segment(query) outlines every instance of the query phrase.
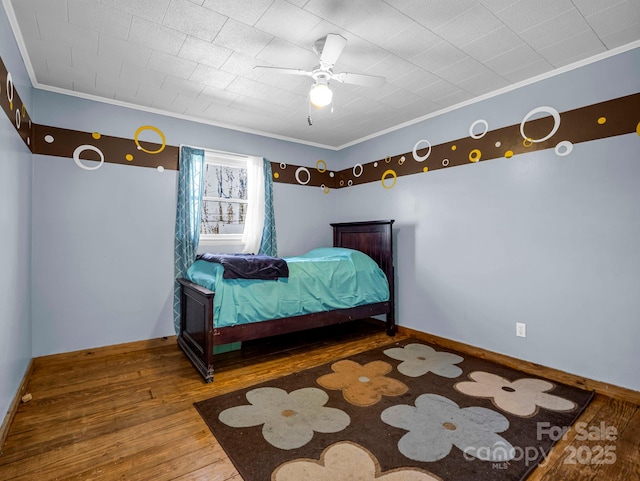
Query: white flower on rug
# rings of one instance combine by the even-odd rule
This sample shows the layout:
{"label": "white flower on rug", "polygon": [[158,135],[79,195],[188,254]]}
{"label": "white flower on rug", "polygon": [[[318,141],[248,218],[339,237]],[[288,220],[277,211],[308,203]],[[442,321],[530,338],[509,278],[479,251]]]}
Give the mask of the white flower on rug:
{"label": "white flower on rug", "polygon": [[222,411],[219,415],[219,420],[226,425],[237,428],[263,425],[262,433],[265,440],[275,447],[287,450],[301,447],[308,443],[313,438],[314,432],[329,433],[339,432],[347,427],[350,423],[350,416],[342,410],[324,406],[329,399],[327,393],[317,388],[304,388],[288,393],[282,389],[270,387],[263,387],[248,391],[246,397],[250,404],[232,407]]}
{"label": "white flower on rug", "polygon": [[338,480],[363,481],[440,481],[440,479],[423,470],[416,468],[397,468],[381,474],[379,463],[375,456],[366,449],[352,442],[342,441],[329,446],[320,456],[320,460],[310,459],[296,459],[280,465],[272,474],[271,481],[334,481]]}
{"label": "white flower on rug", "polygon": [[391,348],[384,351],[384,354],[394,359],[404,361],[396,367],[400,373],[410,377],[418,377],[430,372],[442,377],[453,378],[460,376],[462,369],[454,365],[463,361],[463,357],[450,353],[437,351],[429,346],[421,344],[414,343],[409,344],[402,348]]}
{"label": "white flower on rug", "polygon": [[473,457],[485,461],[499,462],[512,460],[516,451],[506,439],[497,434],[508,429],[510,421],[501,414],[482,407],[473,407],[461,408],[452,400],[436,394],[423,394],[416,399],[415,406],[401,405],[389,407],[382,412],[381,419],[389,425],[408,431],[398,442],[398,450],[409,459],[425,462],[437,461],[447,456],[454,446],[462,451],[466,459]]}
{"label": "white flower on rug", "polygon": [[464,381],[456,383],[454,387],[460,392],[471,396],[483,398],[490,398],[497,407],[512,414],[523,417],[535,415],[539,407],[554,411],[570,411],[576,408],[576,404],[568,399],[546,393],[555,387],[552,383],[543,380],[530,378],[523,378],[512,382],[502,377],[487,372],[477,371],[468,375],[473,381]]}

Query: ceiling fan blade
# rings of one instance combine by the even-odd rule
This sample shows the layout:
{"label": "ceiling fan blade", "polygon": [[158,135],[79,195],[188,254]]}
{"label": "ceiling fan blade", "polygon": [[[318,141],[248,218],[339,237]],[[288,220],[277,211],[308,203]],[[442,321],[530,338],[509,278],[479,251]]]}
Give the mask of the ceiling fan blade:
{"label": "ceiling fan blade", "polygon": [[331,78],[343,83],[358,85],[369,87],[379,87],[385,84],[386,80],[384,77],[366,75],[360,74],[348,73],[343,73],[333,74]]}
{"label": "ceiling fan blade", "polygon": [[278,67],[262,66],[254,66],[254,69],[260,70],[271,71],[278,73],[295,75],[306,76],[312,76],[312,72],[299,69],[283,68]]}
{"label": "ceiling fan blade", "polygon": [[323,67],[328,69],[333,67],[347,44],[347,39],[337,34],[327,34],[320,58],[320,63]]}

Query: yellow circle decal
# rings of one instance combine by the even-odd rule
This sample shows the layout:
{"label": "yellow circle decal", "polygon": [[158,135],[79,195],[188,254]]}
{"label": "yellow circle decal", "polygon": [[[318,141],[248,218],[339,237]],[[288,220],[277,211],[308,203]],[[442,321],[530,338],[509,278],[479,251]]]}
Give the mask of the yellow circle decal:
{"label": "yellow circle decal", "polygon": [[125,159],[128,161],[132,161],[134,157],[133,156],[132,154],[126,154]]}
{"label": "yellow circle decal", "polygon": [[509,150],[505,152],[505,156],[506,158],[510,158],[514,155],[513,151]]}
{"label": "yellow circle decal", "polygon": [[[161,130],[156,127],[149,125],[145,126],[142,126],[137,129],[134,135],[134,140],[138,149],[146,153],[151,154],[157,154],[163,151],[166,146],[166,140],[165,136]],[[160,148],[154,151],[147,150],[140,145],[138,137],[143,130],[150,130],[156,132],[160,137],[162,141],[162,144]]]}
{"label": "yellow circle decal", "polygon": [[97,140],[101,138],[101,134],[97,132],[93,132],[92,134],[92,138]]}
{"label": "yellow circle decal", "polygon": [[597,123],[601,125],[605,123],[606,123],[607,120],[606,117],[600,117],[597,122],[599,122]]}
{"label": "yellow circle decal", "polygon": [[279,177],[279,173],[277,172],[276,171],[273,175],[275,179],[278,179]]}
{"label": "yellow circle decal", "polygon": [[429,168],[428,167],[424,167],[423,170],[423,172],[428,172],[429,170]]}
{"label": "yellow circle decal", "polygon": [[530,138],[525,138],[523,141],[523,146],[525,147],[529,147],[533,144],[533,140]]}
{"label": "yellow circle decal", "polygon": [[473,149],[469,154],[469,160],[472,162],[477,162],[479,161],[481,157],[481,153],[480,150],[476,149]]}
{"label": "yellow circle decal", "polygon": [[325,194],[329,194],[330,190],[331,189],[327,186],[326,185],[323,189],[323,191]]}
{"label": "yellow circle decal", "polygon": [[640,137],[640,122],[639,122],[636,128],[636,132]]}
{"label": "yellow circle decal", "polygon": [[339,186],[343,186],[344,184],[344,180],[340,180],[339,184],[341,185]]}
{"label": "yellow circle decal", "polygon": [[451,148],[452,151],[454,151],[458,148],[457,147],[456,145],[452,145]]}
{"label": "yellow circle decal", "polygon": [[[382,186],[386,189],[390,189],[394,187],[396,183],[397,179],[397,175],[395,171],[391,169],[387,170],[386,170],[382,176],[381,180]],[[386,185],[385,182],[386,179],[389,175],[393,177],[393,181],[390,185]]]}
{"label": "yellow circle decal", "polygon": [[[323,173],[326,172],[327,168],[327,165],[325,161],[321,159],[316,162],[316,169],[319,173]],[[322,166],[322,167],[319,166],[323,165]]]}
{"label": "yellow circle decal", "polygon": [[389,156],[388,156],[385,158],[385,162],[388,163],[392,162],[391,161],[391,157]]}

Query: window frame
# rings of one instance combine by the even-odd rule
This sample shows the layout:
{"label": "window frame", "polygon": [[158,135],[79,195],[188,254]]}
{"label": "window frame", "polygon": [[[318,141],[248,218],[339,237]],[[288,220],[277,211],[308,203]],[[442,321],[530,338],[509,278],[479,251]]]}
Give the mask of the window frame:
{"label": "window frame", "polygon": [[[205,158],[204,167],[206,170],[206,165],[220,165],[230,167],[247,169],[249,156],[227,152],[204,149],[205,153]],[[242,239],[244,234],[244,228],[243,233],[237,234],[204,234],[200,233],[200,244],[208,246],[230,245],[243,247],[244,243]],[[214,197],[205,197],[203,189],[203,203],[200,208],[202,216],[203,206],[205,201],[219,201],[228,202],[229,199]],[[232,199],[235,203],[237,201],[246,203],[247,201]]]}

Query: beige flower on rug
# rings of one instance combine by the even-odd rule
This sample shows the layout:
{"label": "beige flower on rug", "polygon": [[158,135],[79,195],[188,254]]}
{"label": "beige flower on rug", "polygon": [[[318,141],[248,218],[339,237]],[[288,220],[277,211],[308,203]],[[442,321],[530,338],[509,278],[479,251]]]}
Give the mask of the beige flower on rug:
{"label": "beige flower on rug", "polygon": [[231,407],[221,412],[218,417],[221,422],[229,426],[237,428],[249,427],[262,425],[262,433],[265,440],[277,448],[286,450],[300,448],[312,440],[314,432],[325,433],[334,433],[345,429],[351,422],[349,415],[342,410],[325,406],[329,399],[327,393],[317,388],[302,388],[289,393],[283,389],[271,387],[263,387],[251,390],[246,393],[246,399],[251,404]]}
{"label": "beige flower on rug", "polygon": [[343,396],[348,402],[354,405],[364,407],[371,406],[379,402],[382,396],[398,396],[408,391],[408,387],[403,383],[395,379],[384,376],[392,370],[392,365],[382,361],[373,361],[363,365],[350,360],[343,360],[335,363],[331,366],[333,373],[322,376],[317,379],[318,384],[326,389],[337,390],[342,390]]}
{"label": "beige flower on rug", "polygon": [[462,375],[462,369],[454,365],[461,362],[465,359],[453,353],[437,351],[431,347],[426,345],[416,343],[412,343],[403,347],[386,349],[384,354],[394,359],[402,361],[397,367],[398,371],[407,376],[412,377],[419,377],[431,372],[439,376],[450,378],[454,378]]}
{"label": "beige flower on rug", "polygon": [[374,481],[442,481],[437,477],[419,468],[398,468],[382,473],[378,460],[372,453],[355,443],[344,441],[329,446],[321,455],[319,460],[311,459],[297,459],[284,463],[274,470],[271,477],[272,481]]}
{"label": "beige flower on rug", "polygon": [[537,413],[539,407],[554,411],[570,411],[576,408],[576,404],[568,399],[546,393],[556,386],[550,382],[538,379],[528,378],[523,378],[512,382],[495,374],[479,371],[475,371],[468,376],[473,380],[459,382],[454,386],[458,391],[471,396],[485,398],[491,398],[494,405],[507,412],[522,417],[528,417]]}

